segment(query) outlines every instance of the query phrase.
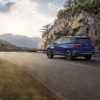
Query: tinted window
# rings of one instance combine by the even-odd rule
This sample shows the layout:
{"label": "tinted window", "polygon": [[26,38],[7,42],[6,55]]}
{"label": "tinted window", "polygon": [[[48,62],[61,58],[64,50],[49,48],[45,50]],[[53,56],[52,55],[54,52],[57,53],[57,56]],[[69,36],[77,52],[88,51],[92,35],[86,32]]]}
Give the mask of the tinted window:
{"label": "tinted window", "polygon": [[90,43],[91,41],[91,39],[89,38],[78,38],[76,39],[77,43]]}
{"label": "tinted window", "polygon": [[63,38],[62,43],[71,43],[75,40],[72,38],[65,38],[67,37]]}
{"label": "tinted window", "polygon": [[67,43],[71,43],[72,42],[71,38],[68,38],[67,41]]}
{"label": "tinted window", "polygon": [[55,43],[60,44],[61,44],[62,40],[62,38],[61,38],[57,40],[56,39]]}
{"label": "tinted window", "polygon": [[62,43],[67,43],[68,38],[67,40],[67,38],[63,38],[62,41]]}

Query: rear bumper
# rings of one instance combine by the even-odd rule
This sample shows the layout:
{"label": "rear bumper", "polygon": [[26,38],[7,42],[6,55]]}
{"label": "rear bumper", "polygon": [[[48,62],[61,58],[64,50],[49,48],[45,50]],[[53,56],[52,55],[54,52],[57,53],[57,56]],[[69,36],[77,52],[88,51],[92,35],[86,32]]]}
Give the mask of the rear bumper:
{"label": "rear bumper", "polygon": [[88,52],[79,52],[73,51],[72,54],[74,56],[85,56],[90,55],[94,55],[96,53],[94,51]]}

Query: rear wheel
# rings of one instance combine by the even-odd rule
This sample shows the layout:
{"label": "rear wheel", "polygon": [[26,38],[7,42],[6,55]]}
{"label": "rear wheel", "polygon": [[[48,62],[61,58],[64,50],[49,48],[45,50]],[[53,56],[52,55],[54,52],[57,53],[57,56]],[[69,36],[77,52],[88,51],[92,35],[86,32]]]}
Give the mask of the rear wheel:
{"label": "rear wheel", "polygon": [[91,57],[93,56],[89,55],[87,56],[85,56],[85,60],[91,60]]}
{"label": "rear wheel", "polygon": [[67,50],[65,55],[65,59],[69,61],[72,60],[72,54],[71,50]]}
{"label": "rear wheel", "polygon": [[52,59],[54,56],[52,50],[48,49],[47,51],[47,55],[49,59]]}

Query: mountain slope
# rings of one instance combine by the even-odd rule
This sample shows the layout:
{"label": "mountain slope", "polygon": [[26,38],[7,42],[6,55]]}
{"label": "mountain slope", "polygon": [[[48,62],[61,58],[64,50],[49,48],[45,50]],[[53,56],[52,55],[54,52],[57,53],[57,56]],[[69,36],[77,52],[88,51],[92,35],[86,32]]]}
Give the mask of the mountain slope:
{"label": "mountain slope", "polygon": [[15,45],[19,47],[32,48],[37,48],[38,44],[41,40],[39,37],[34,37],[30,38],[26,36],[17,35],[7,34],[2,34],[4,35],[0,35],[0,39],[8,41],[10,43]]}
{"label": "mountain slope", "polygon": [[6,41],[4,41],[0,39],[0,49],[9,49],[12,48],[10,49],[14,48],[18,48],[16,46]]}

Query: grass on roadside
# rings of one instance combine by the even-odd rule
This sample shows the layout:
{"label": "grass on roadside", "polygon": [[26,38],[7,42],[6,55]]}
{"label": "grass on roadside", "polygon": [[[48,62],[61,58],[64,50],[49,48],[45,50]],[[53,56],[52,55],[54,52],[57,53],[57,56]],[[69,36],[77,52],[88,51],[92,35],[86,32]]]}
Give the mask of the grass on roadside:
{"label": "grass on roadside", "polygon": [[59,98],[52,93],[40,83],[29,75],[23,71],[18,69],[19,68],[15,65],[6,61],[4,61],[0,60],[0,100],[60,100]]}

